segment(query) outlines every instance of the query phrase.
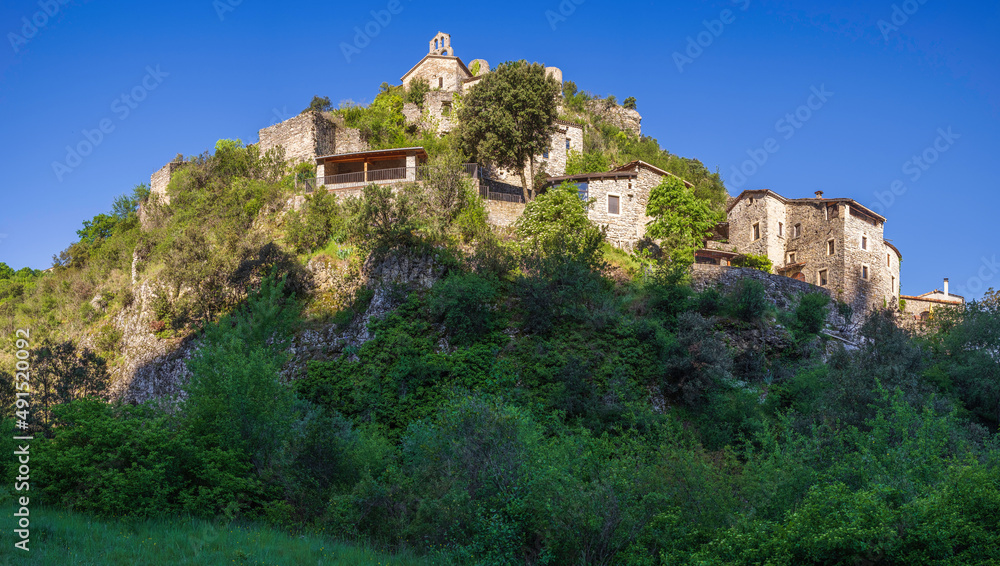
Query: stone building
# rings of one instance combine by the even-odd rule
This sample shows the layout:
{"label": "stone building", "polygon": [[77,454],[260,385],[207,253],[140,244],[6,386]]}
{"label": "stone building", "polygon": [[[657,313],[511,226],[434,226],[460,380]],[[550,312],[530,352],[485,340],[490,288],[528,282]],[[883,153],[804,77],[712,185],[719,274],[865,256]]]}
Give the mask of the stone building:
{"label": "stone building", "polygon": [[[596,224],[606,230],[606,239],[610,244],[623,249],[632,249],[638,241],[644,238],[647,225],[652,219],[646,215],[646,207],[652,189],[662,183],[665,178],[673,174],[642,161],[635,161],[610,171],[564,176],[553,176],[548,179],[547,186],[555,186],[567,181],[576,185],[582,200],[594,199],[588,210],[588,217]],[[692,185],[684,180],[687,187]]]}
{"label": "stone building", "polygon": [[168,163],[151,175],[150,184],[150,188],[151,194],[156,196],[161,204],[170,204],[170,198],[167,192],[167,188],[174,173],[186,163],[182,159],[176,158]]}
{"label": "stone building", "polygon": [[450,93],[461,92],[466,81],[475,77],[462,60],[454,55],[454,50],[451,46],[451,36],[440,31],[430,42],[430,49],[427,55],[404,75],[401,79],[404,87],[408,88],[413,81],[419,78],[426,80],[431,88]]}
{"label": "stone building", "polygon": [[841,198],[827,199],[818,191],[815,198],[789,199],[768,190],[747,190],[731,200],[728,206],[728,241],[738,253],[766,256],[772,262],[775,272],[829,289],[833,297],[849,304],[858,312],[866,312],[873,307],[897,306],[899,297],[901,254],[897,248],[884,239],[884,226],[886,219],[851,199]]}
{"label": "stone building", "polygon": [[932,320],[936,312],[942,309],[963,308],[965,301],[964,297],[949,293],[949,278],[944,278],[943,290],[936,290],[916,296],[901,296],[903,309],[902,317],[904,324],[913,327],[918,327]]}

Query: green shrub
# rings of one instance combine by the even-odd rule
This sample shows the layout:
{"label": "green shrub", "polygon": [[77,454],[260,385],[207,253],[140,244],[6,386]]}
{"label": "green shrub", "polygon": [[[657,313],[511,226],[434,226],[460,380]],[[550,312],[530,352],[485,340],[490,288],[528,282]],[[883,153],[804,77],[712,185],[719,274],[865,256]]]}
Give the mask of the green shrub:
{"label": "green shrub", "polygon": [[825,293],[818,292],[803,294],[795,310],[795,327],[799,332],[811,335],[816,334],[822,329],[826,319],[830,297]]}
{"label": "green shrub", "polygon": [[728,310],[731,315],[745,322],[751,322],[759,320],[765,315],[769,306],[764,287],[761,283],[750,279],[741,279],[727,298]]}
{"label": "green shrub", "polygon": [[744,254],[736,257],[732,260],[731,265],[738,267],[742,267],[760,270],[766,273],[773,273],[773,265],[770,259],[765,255]]}
{"label": "green shrub", "polygon": [[478,341],[491,330],[496,316],[496,302],[498,295],[497,283],[476,274],[453,275],[435,285],[429,302],[431,311],[437,319],[443,321],[456,345],[464,345]]}

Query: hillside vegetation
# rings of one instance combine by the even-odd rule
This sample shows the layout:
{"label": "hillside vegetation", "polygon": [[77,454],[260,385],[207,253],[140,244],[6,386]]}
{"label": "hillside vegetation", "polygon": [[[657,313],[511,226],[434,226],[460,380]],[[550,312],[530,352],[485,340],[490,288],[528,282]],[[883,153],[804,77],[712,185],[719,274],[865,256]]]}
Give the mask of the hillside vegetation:
{"label": "hillside vegetation", "polygon": [[[121,517],[173,533],[170,519],[261,525],[318,538],[268,541],[280,534],[231,532],[228,544],[290,548],[309,560],[323,559],[323,536],[360,542],[388,551],[417,552],[433,564],[981,564],[1000,561],[1000,366],[1000,295],[993,292],[961,313],[942,313],[918,337],[896,327],[889,313],[871,313],[850,349],[826,334],[839,308],[821,294],[803,294],[782,305],[751,279],[728,290],[693,290],[682,229],[660,255],[610,249],[570,185],[553,188],[531,201],[513,229],[489,227],[484,206],[458,165],[465,160],[449,137],[435,141],[430,181],[396,190],[369,185],[357,199],[311,194],[299,211],[289,212],[295,175],[279,154],[225,140],[181,169],[170,183],[171,204],[156,203],[142,186],[117,201],[112,212],[89,221],[50,273],[0,271],[0,326],[12,344],[15,328],[31,327],[34,347],[32,501],[97,517],[105,531]],[[147,332],[173,344],[194,338],[183,396],[131,405],[107,401],[110,379],[128,356],[117,320],[140,309],[151,317]],[[696,225],[720,205],[721,183],[696,162],[671,157],[646,138],[590,150],[581,159],[642,159],[639,147],[698,182],[669,219]],[[368,338],[328,343],[321,354],[297,366],[291,346],[324,331]],[[379,268],[402,258],[432,266],[425,281],[378,279]],[[378,111],[393,115],[399,88],[387,88],[371,107],[340,109],[350,121]],[[10,455],[14,411],[12,374],[4,376],[4,450]],[[352,286],[325,288],[316,281],[315,263],[330,265]],[[271,561],[274,554],[232,551],[211,543],[222,559]],[[14,460],[3,459],[3,500],[10,505]],[[52,523],[48,540],[74,540]],[[186,552],[175,548],[169,560],[184,563]],[[2,372],[13,370],[13,357],[0,360]],[[683,188],[665,183],[663,195]]]}

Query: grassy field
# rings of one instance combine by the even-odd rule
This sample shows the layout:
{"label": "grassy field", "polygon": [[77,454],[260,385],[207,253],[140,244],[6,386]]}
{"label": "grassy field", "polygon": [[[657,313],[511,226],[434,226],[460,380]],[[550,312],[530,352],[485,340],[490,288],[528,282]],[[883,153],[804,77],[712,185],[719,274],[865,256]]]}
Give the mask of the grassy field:
{"label": "grassy field", "polygon": [[[107,566],[240,564],[245,565],[380,565],[425,566],[434,562],[408,554],[392,555],[334,541],[328,538],[314,535],[295,536],[260,525],[217,524],[209,521],[187,518],[165,520],[121,521],[98,519],[88,515],[61,510],[33,507],[31,511],[31,534],[28,553],[12,547],[16,540],[11,530],[5,527],[0,559],[1,565],[47,565],[59,566],[82,565]],[[5,504],[3,516],[9,524],[13,524],[13,508]]]}

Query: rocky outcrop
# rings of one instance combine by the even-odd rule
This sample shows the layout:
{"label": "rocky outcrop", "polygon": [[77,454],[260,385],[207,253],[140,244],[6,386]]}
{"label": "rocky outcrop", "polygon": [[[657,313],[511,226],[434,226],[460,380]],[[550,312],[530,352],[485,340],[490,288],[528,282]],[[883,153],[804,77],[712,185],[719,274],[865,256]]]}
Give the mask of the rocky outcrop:
{"label": "rocky outcrop", "polygon": [[638,111],[625,108],[612,103],[604,99],[595,99],[587,102],[586,105],[587,110],[606,122],[624,131],[632,133],[637,136],[641,136],[641,116]]}

